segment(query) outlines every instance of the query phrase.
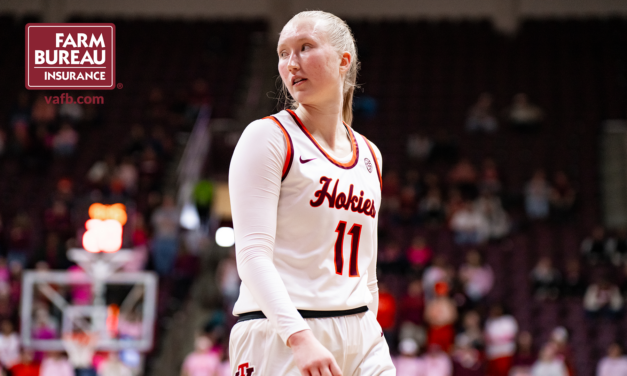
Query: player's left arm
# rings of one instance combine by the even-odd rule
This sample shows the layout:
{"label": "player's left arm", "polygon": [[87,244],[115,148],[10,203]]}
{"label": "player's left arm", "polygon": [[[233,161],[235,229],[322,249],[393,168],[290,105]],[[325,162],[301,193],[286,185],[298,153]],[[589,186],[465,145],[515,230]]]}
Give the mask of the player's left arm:
{"label": "player's left arm", "polygon": [[[378,245],[378,237],[377,232],[379,231],[375,229],[373,234],[373,238],[374,252],[372,261],[368,268],[368,277],[367,284],[373,298],[372,301],[368,305],[369,310],[371,310],[376,317],[378,310],[379,297],[378,288],[378,282],[376,273],[377,269]],[[378,164],[380,172],[382,172],[382,157],[381,153],[377,147],[371,141],[370,144],[375,154]],[[377,215],[376,221],[378,221],[378,210]]]}

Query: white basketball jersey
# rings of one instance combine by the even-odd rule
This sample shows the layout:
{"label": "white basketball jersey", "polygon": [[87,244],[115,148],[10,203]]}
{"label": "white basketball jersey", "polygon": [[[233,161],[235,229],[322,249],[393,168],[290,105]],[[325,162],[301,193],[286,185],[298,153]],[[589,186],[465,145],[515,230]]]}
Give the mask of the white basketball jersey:
{"label": "white basketball jersey", "polygon": [[[310,310],[346,310],[366,305],[371,302],[372,296],[367,285],[369,266],[376,261],[378,211],[381,200],[381,179],[379,166],[374,151],[366,138],[346,126],[351,139],[353,152],[351,159],[343,164],[328,154],[318,144],[293,111],[285,110],[270,117],[285,135],[288,148],[278,204],[276,236],[273,261],[296,308]],[[246,286],[242,282],[239,298],[233,309],[234,315],[261,309]]]}

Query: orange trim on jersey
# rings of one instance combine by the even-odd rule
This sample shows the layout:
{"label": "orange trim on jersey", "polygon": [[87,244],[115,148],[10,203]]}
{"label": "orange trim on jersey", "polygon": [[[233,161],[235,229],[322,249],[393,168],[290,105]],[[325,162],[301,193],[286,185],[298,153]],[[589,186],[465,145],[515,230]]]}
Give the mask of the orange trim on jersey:
{"label": "orange trim on jersey", "polygon": [[375,165],[377,172],[378,177],[380,182],[381,190],[382,188],[382,179],[381,172],[376,155],[372,146],[366,137],[362,135],[373,157]]}
{"label": "orange trim on jersey", "polygon": [[293,160],[294,155],[293,148],[293,144],[290,136],[280,122],[273,116],[267,116],[262,119],[270,119],[274,121],[279,127],[283,133],[286,140],[287,148],[287,152],[282,173],[282,181],[285,179],[291,167]]}
{"label": "orange trim on jersey", "polygon": [[351,160],[345,163],[342,163],[336,160],[324,151],[324,150],[318,143],[307,129],[299,118],[293,110],[287,109],[288,113],[292,116],[297,123],[301,129],[314,144],[322,153],[328,160],[337,166],[346,169],[350,169],[354,167],[357,163],[359,156],[359,151],[357,143],[354,135],[351,128],[343,122],[347,129],[351,139],[353,154]]}

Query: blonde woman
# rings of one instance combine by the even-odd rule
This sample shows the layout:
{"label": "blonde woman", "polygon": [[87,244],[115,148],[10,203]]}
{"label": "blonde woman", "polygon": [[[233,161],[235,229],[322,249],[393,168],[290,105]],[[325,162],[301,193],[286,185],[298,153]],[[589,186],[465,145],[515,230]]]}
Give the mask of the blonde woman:
{"label": "blonde woman", "polygon": [[346,23],[334,15],[319,11],[297,13],[283,28],[277,45],[278,67],[283,84],[291,99],[287,109],[250,124],[240,138],[230,164],[229,185],[236,242],[237,268],[242,281],[239,297],[232,312],[239,318],[230,336],[230,355],[233,376],[283,376],[396,375],[380,325],[376,321],[378,294],[376,274],[377,224],[381,193],[381,154],[375,146],[351,128],[353,95],[358,68],[355,41]]}

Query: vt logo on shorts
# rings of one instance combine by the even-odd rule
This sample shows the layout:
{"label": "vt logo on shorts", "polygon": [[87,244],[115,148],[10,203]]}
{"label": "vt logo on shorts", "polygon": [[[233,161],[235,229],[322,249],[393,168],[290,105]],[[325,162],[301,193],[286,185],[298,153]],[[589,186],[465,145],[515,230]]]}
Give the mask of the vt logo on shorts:
{"label": "vt logo on shorts", "polygon": [[235,374],[234,376],[252,376],[254,373],[254,366],[249,367],[249,363],[244,363],[237,366],[238,370]]}

